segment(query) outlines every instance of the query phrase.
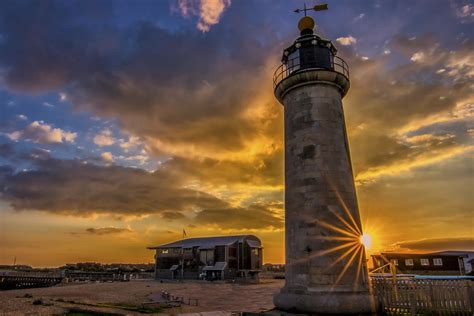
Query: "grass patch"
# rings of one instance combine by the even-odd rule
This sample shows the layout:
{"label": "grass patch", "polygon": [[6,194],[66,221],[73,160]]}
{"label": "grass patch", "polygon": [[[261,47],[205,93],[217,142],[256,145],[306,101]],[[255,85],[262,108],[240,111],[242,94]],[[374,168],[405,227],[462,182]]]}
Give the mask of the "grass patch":
{"label": "grass patch", "polygon": [[[75,304],[93,307],[106,308],[122,309],[123,310],[136,312],[140,313],[147,314],[159,313],[163,311],[163,308],[159,307],[145,306],[141,305],[137,305],[122,303],[117,304],[113,303],[98,303],[94,304],[90,303],[85,303],[70,301],[65,302]],[[77,309],[69,309],[73,311],[75,310],[81,311],[81,309],[75,308]],[[83,314],[86,315],[97,315],[95,314]],[[82,310],[82,311],[93,312],[93,311]],[[103,312],[98,314],[103,315]],[[69,315],[75,315],[73,314],[66,314]],[[109,314],[111,315],[115,315],[117,314]],[[76,315],[81,315],[80,313]]]}
{"label": "grass patch", "polygon": [[121,314],[109,313],[100,312],[85,310],[86,309],[75,308],[71,308],[67,310],[63,315],[72,316],[93,316],[97,315],[116,316]]}
{"label": "grass patch", "polygon": [[44,303],[41,299],[37,299],[33,301],[32,304],[35,305],[44,305]]}
{"label": "grass patch", "polygon": [[96,306],[101,307],[105,307],[121,309],[125,310],[130,311],[148,314],[157,313],[161,312],[164,310],[162,308],[156,307],[137,305],[127,304],[96,304]]}

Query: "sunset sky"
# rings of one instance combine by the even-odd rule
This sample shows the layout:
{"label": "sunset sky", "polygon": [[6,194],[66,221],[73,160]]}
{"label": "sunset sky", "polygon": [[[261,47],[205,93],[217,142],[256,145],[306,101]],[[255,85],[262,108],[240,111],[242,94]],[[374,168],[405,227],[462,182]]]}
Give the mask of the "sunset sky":
{"label": "sunset sky", "polygon": [[[55,266],[78,261],[122,262],[153,262],[153,252],[145,248],[181,238],[184,228],[188,237],[253,233],[263,239],[265,262],[284,263],[283,109],[273,95],[272,76],[279,63],[282,51],[298,37],[296,8],[303,7],[303,0],[239,0],[0,1],[0,264],[18,263],[39,266]],[[351,69],[351,89],[343,101],[363,225],[374,241],[370,252],[385,250],[418,251],[474,248],[474,120],[474,6],[472,1],[328,0],[329,11],[314,13],[319,35],[332,40]]]}

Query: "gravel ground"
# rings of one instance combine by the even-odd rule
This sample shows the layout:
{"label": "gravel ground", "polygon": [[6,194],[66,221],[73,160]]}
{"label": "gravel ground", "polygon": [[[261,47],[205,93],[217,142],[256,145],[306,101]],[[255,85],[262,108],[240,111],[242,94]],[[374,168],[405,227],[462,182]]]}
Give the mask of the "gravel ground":
{"label": "gravel ground", "polygon": [[[242,311],[253,312],[266,311],[273,308],[272,297],[283,285],[283,280],[264,280],[259,284],[250,284],[244,285],[225,283],[195,282],[173,283],[162,283],[150,280],[138,281],[110,283],[93,283],[60,285],[55,287],[4,291],[0,291],[0,315],[23,315],[27,314],[38,315],[65,314],[71,309],[77,309],[102,313],[135,315],[140,313],[132,309],[142,306],[150,308],[149,312],[157,314],[175,314],[219,311],[226,312],[237,312]],[[157,304],[147,304],[160,298],[163,290],[175,296],[183,296],[186,302],[189,298],[199,300],[199,306],[190,306],[184,305],[180,307],[167,308],[158,313]]]}

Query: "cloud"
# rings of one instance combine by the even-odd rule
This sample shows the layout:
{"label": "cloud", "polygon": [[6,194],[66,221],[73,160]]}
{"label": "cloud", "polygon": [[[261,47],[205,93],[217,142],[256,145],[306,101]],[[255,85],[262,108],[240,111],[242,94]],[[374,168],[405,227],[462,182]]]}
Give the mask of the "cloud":
{"label": "cloud", "polygon": [[15,131],[7,135],[12,140],[17,141],[20,139],[24,139],[32,141],[36,143],[46,144],[59,143],[66,142],[73,143],[77,136],[77,133],[66,131],[59,128],[55,128],[51,125],[46,124],[42,121],[35,121],[22,130]]}
{"label": "cloud", "polygon": [[5,158],[7,159],[15,155],[15,151],[14,147],[10,144],[6,143],[7,144],[0,144],[0,156],[1,158]]}
{"label": "cloud", "polygon": [[358,43],[357,42],[357,39],[350,35],[346,37],[340,37],[336,39],[337,42],[344,46],[347,46]]}
{"label": "cloud", "polygon": [[[446,72],[435,74],[440,69],[450,69],[450,61],[455,55],[457,60],[464,60],[472,44],[465,43],[454,53],[435,45],[437,41],[429,36],[421,36],[413,40],[397,37],[392,41],[389,48],[393,54],[401,54],[409,59],[416,52],[423,52],[428,58],[422,62],[410,63],[389,67],[387,57],[375,58],[364,62],[353,57],[351,48],[343,48],[342,53],[349,56],[348,62],[351,66],[351,91],[344,101],[353,164],[359,185],[369,181],[378,181],[380,177],[399,174],[426,164],[437,164],[455,155],[461,155],[469,150],[471,138],[468,132],[470,128],[467,107],[474,102],[471,92],[472,80],[467,76],[452,77]],[[468,73],[472,68],[466,63],[462,63],[462,73]],[[429,76],[429,80],[420,79]]]}
{"label": "cloud", "polygon": [[113,235],[118,234],[129,233],[133,231],[129,228],[106,227],[100,227],[98,228],[87,228],[86,231],[87,233],[95,235]]}
{"label": "cloud", "polygon": [[180,212],[163,212],[161,215],[162,218],[168,220],[172,221],[173,220],[178,220],[183,219],[186,217]]}
{"label": "cloud", "polygon": [[425,56],[424,52],[417,52],[415,53],[414,53],[410,59],[411,61],[418,62],[423,62],[425,60]]}
{"label": "cloud", "polygon": [[148,160],[149,162],[149,156],[147,155],[134,155],[126,157],[124,156],[119,156],[118,158],[128,161],[132,161],[137,162],[141,165],[144,165]]}
{"label": "cloud", "polygon": [[[11,169],[5,169],[0,178],[0,195],[3,201],[7,203],[15,210],[33,210],[78,216],[89,216],[93,214],[136,215],[154,214],[172,211],[187,211],[195,209],[209,209],[227,207],[227,203],[209,194],[193,189],[184,188],[185,179],[174,177],[165,164],[162,168],[152,173],[134,168],[128,168],[112,165],[104,167],[87,161],[73,160],[56,160],[44,155],[22,155],[23,160],[33,164],[34,169],[16,173]],[[7,147],[5,153],[12,156]]]}
{"label": "cloud", "polygon": [[232,0],[179,0],[178,4],[180,13],[185,17],[192,16],[199,16],[199,20],[196,26],[200,31],[204,32],[208,32],[213,25],[219,23],[221,17],[226,8],[230,6]]}
{"label": "cloud", "polygon": [[203,225],[219,226],[221,229],[234,230],[265,230],[263,229],[278,230],[283,228],[283,222],[282,218],[271,211],[267,207],[260,205],[251,205],[247,208],[239,207],[235,208],[213,209],[209,209],[199,212],[195,218],[195,223]]}
{"label": "cloud", "polygon": [[470,251],[474,251],[474,237],[458,237],[436,238],[429,238],[417,240],[413,240],[397,242],[393,246],[393,251],[404,251],[419,252],[440,251],[453,250]]}
{"label": "cloud", "polygon": [[[250,206],[260,199],[281,202],[283,198],[283,108],[275,101],[271,87],[263,84],[270,82],[284,44],[294,40],[294,35],[284,38],[272,16],[250,17],[256,10],[255,2],[234,2],[231,10],[218,9],[218,21],[225,10],[225,23],[210,24],[211,31],[201,34],[178,28],[170,30],[160,27],[160,23],[142,21],[117,27],[109,18],[110,7],[93,12],[73,5],[51,2],[46,10],[39,10],[39,4],[4,2],[0,14],[11,21],[16,16],[25,16],[24,20],[33,22],[19,25],[15,21],[1,25],[1,33],[6,34],[1,45],[0,63],[5,66],[3,80],[6,89],[31,93],[58,90],[66,95],[73,108],[105,119],[114,118],[122,130],[140,139],[148,155],[169,159],[155,174],[111,165],[105,168],[102,161],[51,161],[26,172],[16,173],[5,167],[5,193],[2,198],[18,210],[31,209],[81,216],[92,213],[145,214],[180,213],[190,219],[194,216],[200,220],[199,226],[216,225],[231,229],[230,224],[245,230],[245,219],[258,220],[251,214],[262,214],[263,224],[249,224],[253,227],[281,227],[280,214],[266,205],[257,210]],[[346,36],[349,45],[340,47],[339,55],[347,60],[351,68],[351,89],[344,101],[353,164],[362,192],[376,192],[372,196],[382,199],[391,193],[380,213],[415,214],[428,221],[428,210],[453,204],[465,214],[466,200],[462,186],[467,180],[451,178],[447,187],[445,173],[435,173],[435,169],[469,153],[469,125],[466,118],[467,104],[472,104],[472,42],[444,47],[437,36],[420,34],[415,39],[399,35],[378,46],[391,54],[370,54],[370,59],[363,60],[354,49],[356,38]],[[201,2],[182,1],[182,15],[201,18]],[[114,140],[124,150],[134,150],[135,140]],[[440,191],[432,182],[450,194],[444,200],[430,193]],[[92,25],[98,22],[106,27],[98,29],[77,22],[78,16]],[[409,61],[417,52],[425,57],[415,62]],[[115,156],[116,164],[123,158]],[[37,40],[30,42],[31,33]],[[355,10],[349,18],[361,12]]]}
{"label": "cloud", "polygon": [[141,144],[142,144],[139,138],[140,137],[133,136],[133,135],[129,137],[128,140],[120,139],[119,142],[119,146],[126,152],[132,148],[133,148]]}
{"label": "cloud", "polygon": [[[468,18],[468,20],[472,21],[474,17],[474,5],[468,3],[466,4],[455,8],[457,16],[460,18]],[[451,4],[454,5],[456,4]]]}
{"label": "cloud", "polygon": [[102,159],[106,162],[108,163],[112,163],[114,161],[114,157],[112,153],[110,152],[105,152],[101,154]]}
{"label": "cloud", "polygon": [[108,129],[104,129],[98,134],[94,136],[93,140],[95,144],[101,147],[113,145],[116,141],[112,134],[112,132]]}

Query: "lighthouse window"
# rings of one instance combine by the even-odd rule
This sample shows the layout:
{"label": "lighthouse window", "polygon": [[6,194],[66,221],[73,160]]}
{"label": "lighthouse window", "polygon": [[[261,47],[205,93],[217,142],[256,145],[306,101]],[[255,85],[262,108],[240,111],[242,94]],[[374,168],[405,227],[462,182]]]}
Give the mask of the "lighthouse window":
{"label": "lighthouse window", "polygon": [[287,64],[286,64],[288,72],[290,73],[300,68],[299,54],[299,50],[295,50],[295,51],[290,54],[289,53]]}
{"label": "lighthouse window", "polygon": [[319,46],[315,46],[314,49],[314,56],[316,60],[317,66],[321,68],[331,69],[332,68],[330,51],[328,48]]}

